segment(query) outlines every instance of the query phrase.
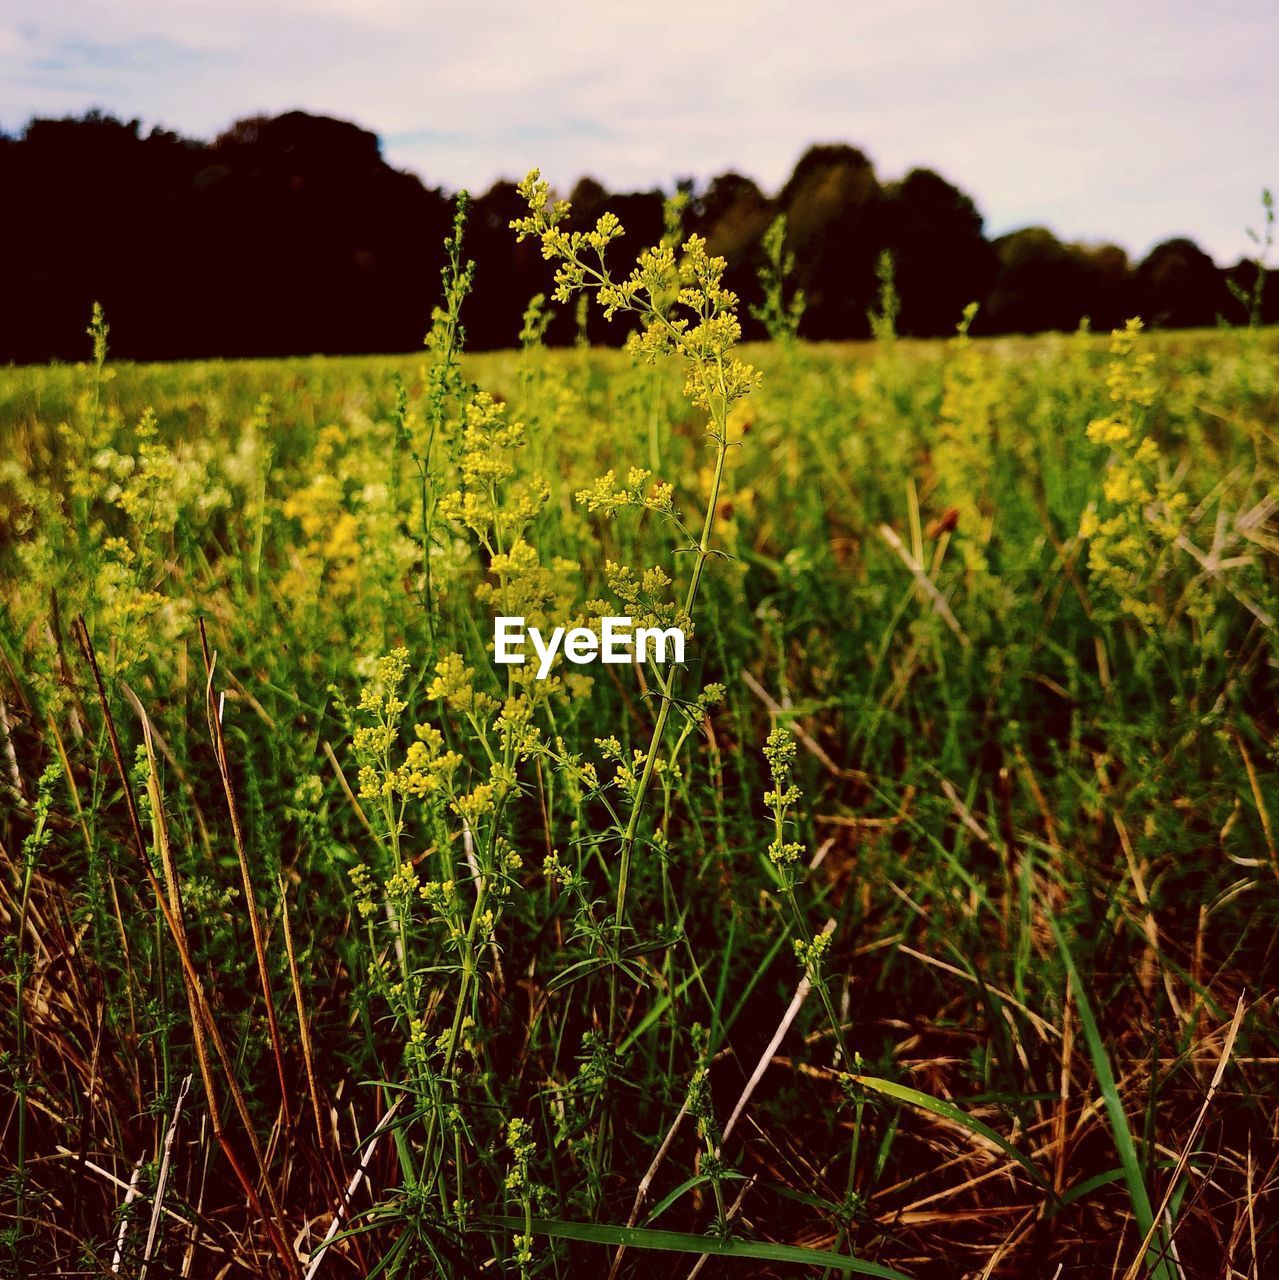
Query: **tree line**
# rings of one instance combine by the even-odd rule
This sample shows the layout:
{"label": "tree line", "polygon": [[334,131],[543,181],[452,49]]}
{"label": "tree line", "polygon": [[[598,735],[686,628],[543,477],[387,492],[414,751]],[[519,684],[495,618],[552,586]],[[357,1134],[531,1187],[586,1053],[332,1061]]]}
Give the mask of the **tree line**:
{"label": "tree line", "polygon": [[[5,297],[0,312],[0,362],[84,358],[86,320],[95,299],[105,307],[117,357],[143,359],[405,351],[420,345],[435,302],[455,197],[385,163],[377,135],[348,122],[298,112],[241,120],[210,143],[93,112],[76,119],[33,119],[17,136],[0,136],[0,235]],[[1136,314],[1158,327],[1245,323],[1258,267],[1246,260],[1224,270],[1188,238],[1168,239],[1137,263],[1119,246],[1065,243],[1041,226],[987,239],[974,199],[931,169],[914,169],[898,181],[882,182],[864,153],[848,144],[811,146],[775,196],[736,172],[681,185],[684,232],[699,232],[728,263],[727,284],[740,294],[747,338],[763,337],[763,327],[749,312],[760,303],[766,231],[784,213],[794,283],[807,298],[799,334],[812,340],[866,338],[880,292],[883,254],[892,254],[898,333],[925,337],[951,333],[968,302],[980,303],[973,332],[1012,333],[1075,329],[1085,316],[1100,330]],[[516,244],[507,224],[524,209],[513,182],[500,181],[472,200],[465,252],[479,264],[464,318],[472,350],[516,346],[530,297],[550,291],[550,269],[533,243]],[[627,227],[616,261],[661,239],[667,194],[657,190],[618,194],[585,177],[570,191],[573,227],[587,227],[608,207]],[[546,340],[565,344],[580,337],[575,316],[557,310]],[[598,343],[619,342],[623,331],[592,314],[586,337]],[[1274,294],[1259,319],[1276,320]]]}

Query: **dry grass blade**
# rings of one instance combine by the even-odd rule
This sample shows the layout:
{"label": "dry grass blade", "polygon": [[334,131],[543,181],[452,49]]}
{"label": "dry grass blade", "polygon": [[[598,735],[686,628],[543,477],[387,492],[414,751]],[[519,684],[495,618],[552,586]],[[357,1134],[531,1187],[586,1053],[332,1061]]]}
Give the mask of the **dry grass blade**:
{"label": "dry grass blade", "polygon": [[[832,776],[861,781],[868,781],[868,775],[859,770],[840,767],[798,721],[790,720],[789,727],[801,745],[820,762]],[[742,670],[742,679],[747,688],[761,701],[774,719],[787,720],[787,711],[764,687],[749,670]]]}
{"label": "dry grass blade", "polygon": [[[636,1225],[643,1205],[654,1178],[670,1150],[682,1122],[688,1113],[688,1096],[686,1095],[679,1111],[670,1126],[656,1154],[639,1183],[634,1201],[626,1224],[628,1228]],[[616,1280],[625,1251],[625,1245],[619,1245],[615,1253],[609,1272],[608,1280]]]}
{"label": "dry grass blade", "polygon": [[324,1151],[326,1144],[323,1123],[323,1111],[315,1068],[310,1026],[303,997],[292,932],[285,881],[282,875],[278,881],[285,943],[292,989],[299,1023],[299,1031],[309,1094],[316,1131],[319,1151]]}
{"label": "dry grass blade", "polygon": [[322,1241],[310,1260],[303,1280],[314,1280],[329,1247],[346,1217],[354,1197],[365,1177],[376,1148],[385,1132],[389,1129],[401,1103],[402,1098],[397,1098],[387,1111],[381,1122],[367,1141],[359,1164],[348,1185],[342,1202],[333,1215]]}
{"label": "dry grass blade", "polygon": [[289,1083],[285,1069],[282,1039],[279,1028],[256,895],[229,767],[222,728],[220,708],[216,707],[213,684],[216,656],[210,654],[204,621],[201,617],[199,624],[201,647],[206,670],[206,707],[210,734],[229,814],[245,899],[245,910],[249,920],[254,949],[267,1016],[269,1033],[280,1087],[280,1103],[287,1133],[292,1131]]}
{"label": "dry grass blade", "polygon": [[326,740],[321,744],[325,754],[344,794],[361,824],[367,833],[373,834],[373,828],[350,785],[330,743]]}
{"label": "dry grass blade", "polygon": [[1235,733],[1235,739],[1242,759],[1243,759],[1261,824],[1272,868],[1277,879],[1279,879],[1279,853],[1269,813],[1254,763],[1240,733]]}
{"label": "dry grass blade", "polygon": [[899,953],[907,955],[929,966],[950,974],[970,984],[982,985],[1002,1003],[1022,1013],[1046,1041],[1050,1037],[1061,1039],[1062,1032],[1041,1016],[1003,989],[988,983],[982,984],[978,977],[958,967],[919,951],[903,943],[898,943],[896,948]]}
{"label": "dry grass blade", "polygon": [[[127,1202],[137,1198],[141,1193],[136,1190],[132,1198],[127,1194],[132,1181],[128,1183],[92,1160],[85,1160],[83,1168],[108,1185],[125,1192]],[[165,1205],[162,1209],[162,1215],[185,1229],[191,1225],[189,1219]],[[59,1144],[55,1149],[56,1155],[78,1163],[77,1153]],[[138,1179],[145,1160],[137,1162]],[[125,1232],[117,1235],[121,1241],[127,1233],[127,1225]]]}
{"label": "dry grass blade", "polygon": [[[1231,1023],[1230,1023],[1216,1068],[1206,1091],[1203,1103],[1187,1138],[1152,1223],[1143,1239],[1134,1259],[1125,1272],[1123,1280],[1134,1280],[1151,1244],[1159,1224],[1166,1214],[1193,1151],[1194,1146],[1225,1073],[1245,1012],[1244,996],[1240,995]],[[1175,1233],[1175,1224],[1169,1223],[1169,1246]]]}
{"label": "dry grass blade", "polygon": [[7,704],[2,694],[0,694],[0,745],[8,774],[7,789],[11,790],[16,801],[20,804],[26,804],[25,791],[13,743]]}
{"label": "dry grass blade", "polygon": [[[805,972],[798,985],[793,998],[740,1094],[720,1137],[719,1148],[720,1152],[735,1128],[786,1034],[797,1016],[812,988],[812,978]],[[657,1154],[640,1183],[626,1226],[630,1228],[635,1226],[644,1199],[655,1175],[670,1148],[680,1124],[687,1113],[688,1101],[686,1097]],[[610,1268],[609,1280],[614,1280],[618,1273],[625,1250],[625,1245],[619,1245]],[[834,931],[836,920],[830,919],[822,930],[822,936],[827,936]],[[702,1264],[704,1257],[694,1269],[693,1275]]]}
{"label": "dry grass blade", "polygon": [[879,534],[907,567],[915,580],[930,600],[935,611],[964,647],[969,646],[970,640],[960,625],[945,598],[920,564],[904,544],[898,534],[888,524],[880,524]]}
{"label": "dry grass blade", "polygon": [[135,1165],[120,1209],[118,1230],[110,1270],[112,1274],[118,1274],[123,1257],[124,1240],[127,1234],[129,1217],[128,1210],[137,1197],[143,1160],[139,1159]]}
{"label": "dry grass blade", "polygon": [[[812,988],[812,980],[807,971],[798,984],[793,997],[740,1094],[720,1137],[719,1150],[726,1144],[785,1036],[797,1016]],[[828,937],[834,932],[836,921],[832,918],[827,921],[821,932],[821,937]]]}
{"label": "dry grass blade", "polygon": [[183,1105],[191,1084],[192,1078],[189,1074],[182,1080],[163,1144],[162,1158],[153,1197],[152,1211],[138,1280],[145,1280],[150,1264],[161,1215],[171,1167],[172,1151]]}
{"label": "dry grass blade", "polygon": [[291,1278],[300,1275],[300,1270],[282,1229],[283,1216],[267,1173],[261,1147],[236,1076],[234,1064],[222,1038],[187,946],[184,927],[176,916],[169,899],[151,867],[117,731],[91,637],[82,616],[76,620],[77,639],[92,676],[125,803],[137,857],[176,948],[188,988],[198,1006],[193,1025],[202,1025],[213,1045],[256,1162],[259,1182],[265,1186],[272,1213],[264,1213],[256,1187],[245,1173],[217,1118],[217,1107],[211,1103],[210,1114],[218,1141],[258,1220],[265,1224],[274,1248]]}
{"label": "dry grass blade", "polygon": [[[735,1220],[739,1213],[747,1195],[754,1186],[757,1179],[752,1177],[747,1179],[739,1193],[725,1215],[724,1220],[725,1226]],[[696,1280],[709,1258],[710,1254],[703,1254],[697,1259],[689,1273],[688,1280]]]}

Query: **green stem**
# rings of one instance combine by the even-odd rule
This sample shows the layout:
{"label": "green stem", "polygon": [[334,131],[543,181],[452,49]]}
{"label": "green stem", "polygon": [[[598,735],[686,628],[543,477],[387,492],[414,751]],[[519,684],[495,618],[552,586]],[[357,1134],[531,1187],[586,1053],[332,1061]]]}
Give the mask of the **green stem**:
{"label": "green stem", "polygon": [[[622,842],[616,904],[612,933],[615,958],[620,954],[620,941],[624,926],[632,857],[645,800],[649,789],[670,712],[673,674],[663,683],[659,681],[661,703],[645,757],[645,762],[632,804],[629,818]],[[683,610],[685,618],[691,620],[705,564],[711,553],[711,540],[728,447],[724,414],[722,410],[712,418],[716,429],[717,453],[715,470],[710,495],[704,516],[701,536]],[[612,969],[610,988],[609,1037],[614,1036],[617,999],[617,964]]]}

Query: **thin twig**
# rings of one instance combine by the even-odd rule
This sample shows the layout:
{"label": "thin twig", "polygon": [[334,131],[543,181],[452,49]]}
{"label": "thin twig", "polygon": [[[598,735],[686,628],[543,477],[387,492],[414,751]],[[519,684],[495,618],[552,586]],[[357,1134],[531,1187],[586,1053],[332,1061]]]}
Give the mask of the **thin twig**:
{"label": "thin twig", "polygon": [[[1213,1077],[1210,1082],[1199,1112],[1181,1153],[1157,1212],[1153,1215],[1151,1224],[1132,1262],[1124,1273],[1123,1280],[1134,1280],[1146,1257],[1147,1251],[1166,1213],[1190,1158],[1197,1138],[1224,1075],[1245,1011],[1244,995],[1240,995]],[[1175,1227],[1171,1222],[1168,1239],[1170,1248]]]}
{"label": "thin twig", "polygon": [[314,1066],[314,1056],[309,1024],[304,1003],[289,914],[285,881],[282,874],[279,879],[279,887],[284,936],[292,989],[299,1022],[300,1037],[304,1064],[320,1152],[324,1150],[326,1142],[323,1126],[321,1101]]}
{"label": "thin twig", "polygon": [[173,1145],[183,1105],[192,1081],[192,1074],[187,1074],[182,1080],[169,1124],[164,1138],[162,1158],[153,1199],[152,1212],[138,1280],[145,1280],[150,1261],[161,1214],[171,1163]]}
{"label": "thin twig", "polygon": [[402,1101],[402,1097],[397,1098],[367,1141],[362,1158],[347,1188],[342,1204],[338,1206],[321,1243],[311,1258],[303,1280],[313,1280],[323,1260],[326,1251],[339,1229],[349,1207],[365,1176],[379,1140],[389,1127]]}
{"label": "thin twig", "polygon": [[[829,773],[836,777],[859,781],[869,781],[869,775],[860,770],[844,768],[836,764],[826,751],[807,732],[797,720],[790,720],[789,726],[799,743],[817,759]],[[743,684],[761,701],[772,716],[779,719],[785,718],[787,711],[763,686],[748,669],[742,671]]]}
{"label": "thin twig", "polygon": [[[463,847],[465,860],[477,886],[481,883],[481,872],[475,852],[474,840],[469,821],[464,819],[462,826]],[[490,935],[489,942],[490,955],[493,963],[495,980],[499,990],[503,989],[505,982],[500,957],[500,950],[494,936]]]}
{"label": "thin twig", "polygon": [[85,621],[82,615],[76,619],[76,637],[92,675],[127,813],[138,860],[176,948],[188,990],[197,1007],[192,1027],[204,1026],[214,1047],[256,1162],[259,1182],[265,1186],[272,1215],[265,1215],[256,1187],[246,1174],[217,1118],[217,1110],[211,1100],[210,1115],[219,1144],[256,1217],[264,1223],[271,1241],[291,1278],[301,1275],[296,1258],[288,1246],[282,1228],[283,1215],[267,1172],[261,1146],[249,1114],[247,1104],[235,1074],[234,1064],[219,1030],[187,946],[184,929],[151,865],[120,742],[96,655]]}
{"label": "thin twig", "polygon": [[20,801],[25,802],[26,797],[13,743],[11,728],[6,701],[0,692],[0,740],[12,790]]}
{"label": "thin twig", "polygon": [[[123,1247],[128,1225],[128,1212],[131,1204],[137,1198],[140,1176],[144,1160],[139,1159],[135,1165],[125,1194],[120,1213],[120,1218],[110,1271],[118,1275],[123,1256]],[[87,1160],[84,1165],[88,1167]]]}
{"label": "thin twig", "polygon": [[255,954],[265,1003],[269,1033],[281,1094],[281,1107],[287,1133],[292,1133],[293,1124],[289,1102],[290,1089],[284,1065],[282,1039],[279,1027],[255,891],[228,763],[222,727],[221,706],[215,710],[213,683],[217,656],[210,653],[204,619],[200,618],[199,623],[201,646],[206,672],[206,707],[211,738],[229,814],[245,897],[245,909],[249,919]]}
{"label": "thin twig", "polygon": [[[686,1095],[681,1107],[652,1162],[641,1179],[627,1222],[627,1227],[634,1227],[638,1220],[643,1203],[659,1168],[669,1152],[681,1123],[688,1113],[688,1096]],[[615,1253],[607,1280],[616,1280],[626,1249],[626,1245],[619,1245]]]}
{"label": "thin twig", "polygon": [[[725,1226],[733,1221],[739,1212],[746,1196],[754,1186],[757,1179],[752,1175],[745,1182],[734,1202],[725,1215],[724,1222]],[[709,1254],[700,1254],[689,1274],[688,1280],[695,1280],[710,1256]]]}
{"label": "thin twig", "polygon": [[935,611],[965,647],[970,646],[970,641],[940,591],[894,530],[885,523],[879,526],[879,532],[884,541],[896,552],[930,600]]}
{"label": "thin twig", "polygon": [[[722,1151],[782,1041],[798,1014],[812,987],[812,981],[807,970],[799,982],[793,998],[768,1044],[761,1055],[737,1102],[723,1131],[717,1149],[717,1155]],[[827,936],[833,933],[836,919],[830,918],[822,930],[820,936]]]}

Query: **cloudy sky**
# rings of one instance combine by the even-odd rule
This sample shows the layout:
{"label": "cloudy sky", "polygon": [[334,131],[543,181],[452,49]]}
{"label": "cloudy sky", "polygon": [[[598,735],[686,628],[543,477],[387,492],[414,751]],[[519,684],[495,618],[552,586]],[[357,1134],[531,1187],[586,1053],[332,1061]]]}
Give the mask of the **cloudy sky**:
{"label": "cloudy sky", "polygon": [[518,176],[535,163],[560,184],[588,171],[613,187],[659,184],[736,168],[775,190],[810,141],[849,141],[863,147],[886,179],[917,165],[932,166],[974,195],[992,233],[1044,222],[1068,239],[1113,239],[1138,255],[1168,235],[1189,234],[1223,262],[1249,249],[1244,227],[1257,224],[1260,189],[1279,182],[1279,8],[1270,0],[1075,0],[1050,7],[1025,0],[789,0],[536,1],[310,0],[0,0],[0,128],[16,132],[32,114],[77,113],[92,106],[208,137],[241,116],[296,107],[356,120],[381,134],[388,159],[436,184],[482,189],[498,176]]}

